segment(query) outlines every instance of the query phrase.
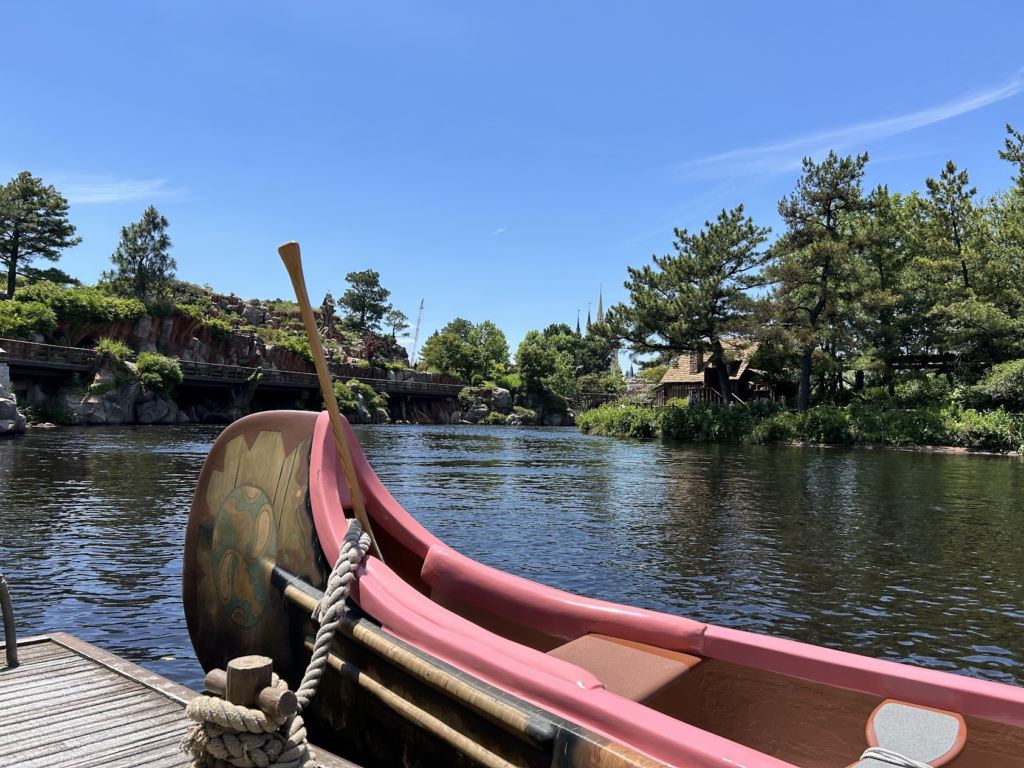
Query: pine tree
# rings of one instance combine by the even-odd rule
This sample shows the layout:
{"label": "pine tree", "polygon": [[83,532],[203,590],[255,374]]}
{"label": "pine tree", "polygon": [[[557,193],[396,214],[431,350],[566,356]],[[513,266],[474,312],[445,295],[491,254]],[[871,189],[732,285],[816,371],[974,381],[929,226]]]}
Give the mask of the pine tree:
{"label": "pine tree", "polygon": [[103,273],[103,278],[111,283],[115,291],[120,295],[131,297],[144,301],[165,297],[174,278],[175,260],[167,254],[173,244],[166,232],[168,221],[151,205],[144,213],[141,220],[122,228],[120,241],[111,261],[117,269]]}
{"label": "pine tree", "polygon": [[52,186],[44,186],[41,180],[25,170],[0,189],[0,261],[7,270],[7,300],[14,298],[17,274],[26,274],[29,269],[28,264],[37,257],[57,262],[63,249],[76,246],[82,239],[74,236],[76,229],[68,220],[68,201]]}
{"label": "pine tree", "polygon": [[705,229],[694,235],[676,228],[675,254],[653,258],[655,267],[628,268],[630,279],[624,283],[630,294],[630,303],[613,305],[605,314],[603,324],[595,324],[595,333],[607,339],[628,342],[635,353],[652,353],[710,352],[709,364],[717,366],[721,396],[727,406],[732,398],[727,366],[727,356],[721,338],[743,331],[752,304],[747,290],[761,284],[761,270],[770,256],[759,248],[767,239],[769,229],[756,226],[750,217],[744,217],[742,205],[730,211],[722,211],[715,222],[705,222]]}
{"label": "pine tree", "polygon": [[391,292],[381,286],[379,272],[369,270],[348,273],[345,278],[350,286],[338,301],[338,305],[344,307],[359,330],[376,330],[385,314],[392,309],[391,305],[385,303]]}
{"label": "pine tree", "polygon": [[777,284],[774,297],[780,321],[792,328],[799,341],[801,360],[798,407],[801,412],[808,409],[813,353],[824,343],[826,334],[839,326],[835,321],[843,310],[843,289],[848,287],[855,274],[854,256],[858,247],[851,229],[851,216],[868,209],[870,204],[862,195],[861,183],[868,154],[839,158],[833,150],[820,165],[809,158],[803,159],[803,172],[792,195],[780,201],[778,210],[788,229],[773,247],[777,259],[768,272],[770,281]]}

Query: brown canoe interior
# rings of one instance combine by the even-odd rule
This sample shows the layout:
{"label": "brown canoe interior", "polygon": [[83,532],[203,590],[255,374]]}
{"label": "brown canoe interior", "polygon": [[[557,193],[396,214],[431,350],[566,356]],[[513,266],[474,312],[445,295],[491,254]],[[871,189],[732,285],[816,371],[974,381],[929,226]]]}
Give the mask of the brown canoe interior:
{"label": "brown canoe interior", "polygon": [[[387,565],[411,585],[447,609],[500,636],[574,663],[594,674],[611,691],[701,729],[804,768],[843,768],[855,763],[867,745],[865,731],[868,719],[883,698],[709,658],[702,658],[619,639],[593,635],[568,642],[497,614],[432,588],[421,577],[423,562],[379,525],[373,529]],[[946,764],[950,768],[1024,768],[1024,729],[965,716],[968,736],[963,752]]]}

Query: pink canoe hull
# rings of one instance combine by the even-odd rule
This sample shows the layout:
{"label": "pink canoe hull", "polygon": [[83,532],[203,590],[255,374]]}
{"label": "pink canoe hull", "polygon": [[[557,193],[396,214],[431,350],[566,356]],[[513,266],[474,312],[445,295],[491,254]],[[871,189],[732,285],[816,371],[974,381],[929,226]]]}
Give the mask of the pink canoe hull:
{"label": "pink canoe hull", "polygon": [[[889,698],[952,712],[1017,728],[1024,727],[1024,689],[890,662],[776,638],[714,626],[684,618],[577,596],[487,567],[452,550],[413,519],[381,484],[345,423],[366,505],[375,526],[422,561],[417,588],[375,557],[368,557],[353,598],[391,634],[471,675],[553,713],[668,765],[778,768],[792,764],[708,732],[606,690],[594,673],[488,630],[444,607],[444,603],[486,607],[488,614],[568,642],[593,632],[882,698]],[[319,416],[315,427],[310,462],[310,501],[318,538],[329,563],[336,560],[347,525],[343,509],[351,506],[326,413]]]}

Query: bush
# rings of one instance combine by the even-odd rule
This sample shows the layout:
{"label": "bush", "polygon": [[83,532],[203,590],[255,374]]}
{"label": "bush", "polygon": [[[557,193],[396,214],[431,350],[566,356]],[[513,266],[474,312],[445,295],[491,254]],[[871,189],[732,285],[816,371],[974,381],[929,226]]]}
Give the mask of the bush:
{"label": "bush", "polygon": [[956,408],[945,411],[947,438],[950,444],[970,448],[1000,451],[1019,450],[1024,446],[1024,417],[1007,413],[1001,409],[985,413],[980,413],[972,409],[960,411]]}
{"label": "bush", "polygon": [[625,386],[621,380],[613,376],[606,374],[599,374],[594,373],[584,375],[578,379],[578,386],[581,393],[595,393],[616,394],[625,390]]}
{"label": "bush", "polygon": [[73,324],[80,323],[98,323],[133,322],[146,314],[146,306],[136,299],[121,299],[110,296],[98,288],[89,286],[63,288],[51,282],[42,281],[17,291],[15,298],[16,302],[39,302],[51,307],[58,321],[67,321]]}
{"label": "bush", "polygon": [[255,334],[263,340],[265,344],[277,346],[290,351],[302,357],[309,363],[313,364],[313,357],[309,342],[304,334],[266,327],[255,327]]}
{"label": "bush", "polygon": [[478,397],[478,390],[473,387],[466,387],[459,391],[457,398],[459,403],[465,408],[471,407],[475,404]]}
{"label": "bush", "polygon": [[100,356],[116,366],[122,365],[132,354],[131,348],[123,342],[109,338],[101,338],[94,347],[94,351]]}
{"label": "bush", "polygon": [[536,411],[520,406],[514,406],[513,412],[521,417],[523,425],[532,426],[537,424],[539,420]]}
{"label": "bush", "polygon": [[227,322],[223,320],[215,318],[201,320],[198,328],[207,332],[214,341],[221,342],[227,341],[231,338],[233,331],[232,326]]}
{"label": "bush", "polygon": [[944,413],[940,408],[921,408],[914,410],[887,410],[872,405],[854,404],[849,409],[851,438],[853,442],[887,445],[892,446],[913,445],[944,444],[947,440],[947,428]]}
{"label": "bush", "polygon": [[796,439],[816,443],[843,444],[851,442],[852,438],[849,431],[849,419],[846,411],[839,407],[828,405],[821,405],[810,408],[806,412],[793,414],[793,427]]}
{"label": "bush", "polygon": [[496,386],[508,390],[514,396],[520,392],[523,388],[523,382],[521,376],[515,372],[497,377],[495,382]]}
{"label": "bush", "polygon": [[38,407],[27,406],[21,410],[31,424],[49,423],[66,426],[72,426],[77,424],[77,418],[74,412],[59,400],[48,400]]}
{"label": "bush", "polygon": [[683,399],[669,401],[668,407],[660,411],[659,418],[661,433],[665,438],[706,442],[728,442],[737,443],[751,439],[757,424],[780,414],[782,407],[776,404],[755,402],[744,404],[737,403],[726,409],[714,403],[704,402],[689,404]]}
{"label": "bush", "polygon": [[1024,412],[1024,359],[1007,362],[997,365],[973,388],[980,397],[981,401],[993,407],[1002,407],[1017,413]]}
{"label": "bush", "polygon": [[646,438],[655,437],[660,434],[660,422],[658,412],[647,407],[631,405],[624,406],[617,403],[608,403],[577,416],[576,420],[579,431],[590,434],[601,435],[616,435]]}
{"label": "bush", "polygon": [[32,333],[50,334],[57,328],[57,317],[53,310],[43,303],[35,301],[19,301],[15,302],[3,301],[0,305],[0,337],[17,338],[23,338]]}
{"label": "bush", "polygon": [[496,411],[492,411],[485,417],[481,423],[488,425],[506,425],[507,421],[507,416],[504,414]]}
{"label": "bush", "polygon": [[343,414],[350,415],[356,413],[358,409],[358,402],[357,395],[362,395],[364,405],[368,413],[373,416],[378,408],[386,408],[388,400],[387,392],[377,392],[369,385],[352,378],[346,384],[336,380],[333,386],[339,409]]}
{"label": "bush", "polygon": [[177,361],[159,354],[143,352],[138,355],[136,363],[136,371],[138,379],[146,388],[151,389],[164,393],[169,393],[182,382],[183,376],[179,365]]}

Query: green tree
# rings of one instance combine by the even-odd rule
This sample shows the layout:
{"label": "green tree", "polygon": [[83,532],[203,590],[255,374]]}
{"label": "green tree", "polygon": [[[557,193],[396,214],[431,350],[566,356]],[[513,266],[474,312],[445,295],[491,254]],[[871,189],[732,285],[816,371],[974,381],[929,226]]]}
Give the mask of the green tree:
{"label": "green tree", "polygon": [[174,278],[175,260],[167,254],[173,244],[166,232],[168,221],[151,205],[144,212],[141,220],[122,228],[120,242],[110,261],[115,265],[115,270],[103,272],[103,279],[108,281],[117,295],[136,298],[141,301],[165,297]]}
{"label": "green tree", "polygon": [[491,320],[485,320],[475,326],[471,338],[471,343],[478,347],[480,351],[478,366],[480,375],[487,379],[493,379],[504,374],[508,366],[509,360],[509,348],[506,336]]}
{"label": "green tree", "polygon": [[857,297],[853,320],[859,355],[857,378],[858,387],[863,386],[864,370],[877,370],[893,395],[895,384],[894,372],[898,362],[906,353],[921,352],[928,342],[921,335],[923,317],[928,308],[928,291],[918,291],[910,277],[910,259],[906,245],[906,232],[913,226],[910,213],[916,204],[916,196],[909,201],[899,194],[890,194],[886,187],[880,185],[871,193],[869,208],[855,217],[854,227],[861,246],[858,255],[861,268],[856,277],[859,284],[851,292]]}
{"label": "green tree", "polygon": [[836,320],[845,309],[843,292],[854,278],[856,265],[854,259],[858,245],[850,226],[852,216],[867,209],[869,204],[862,194],[861,183],[868,154],[839,158],[833,150],[823,162],[817,164],[810,158],[803,158],[803,174],[798,181],[794,193],[780,201],[778,211],[788,228],[772,248],[776,258],[766,271],[768,280],[777,285],[773,297],[779,320],[790,328],[801,352],[798,406],[800,411],[808,410],[813,353],[827,340],[828,332],[837,326]]}
{"label": "green tree", "polygon": [[1006,124],[1006,130],[1009,135],[1005,140],[1005,150],[999,150],[999,157],[1017,166],[1019,175],[1013,178],[1019,188],[1024,188],[1024,133],[1014,130],[1010,124]]}
{"label": "green tree", "polygon": [[0,189],[0,261],[7,270],[7,300],[14,298],[17,274],[27,274],[28,264],[38,257],[57,262],[63,249],[76,246],[82,239],[74,236],[76,229],[68,220],[68,201],[52,186],[44,186],[41,180],[25,170]]}
{"label": "green tree", "polygon": [[971,288],[971,269],[978,258],[979,240],[983,231],[981,212],[977,209],[974,200],[977,190],[973,187],[968,188],[969,178],[966,170],[959,171],[951,159],[943,169],[938,180],[931,178],[925,179],[929,197],[923,201],[925,212],[932,224],[928,258],[940,281],[949,281],[949,275],[959,267],[963,290]]}
{"label": "green tree", "polygon": [[386,302],[391,292],[380,285],[380,276],[378,272],[369,269],[362,271],[348,273],[345,278],[350,286],[338,301],[338,305],[345,308],[358,329],[376,330],[385,314],[393,308]]}
{"label": "green tree", "polygon": [[508,363],[508,345],[504,333],[492,322],[488,320],[475,324],[463,318],[456,318],[428,338],[420,354],[421,360],[426,363],[428,370],[453,373],[467,382],[497,378],[504,373]]}
{"label": "green tree", "polygon": [[409,319],[404,313],[399,310],[393,308],[388,310],[383,319],[384,326],[390,330],[390,336],[392,344],[396,343],[398,334],[410,327]]}
{"label": "green tree", "polygon": [[744,214],[742,205],[730,211],[723,210],[714,222],[705,222],[705,228],[693,236],[686,230],[676,229],[675,253],[653,259],[655,267],[629,268],[630,279],[624,283],[630,294],[630,304],[618,304],[609,309],[602,324],[594,325],[595,333],[605,338],[626,341],[636,354],[659,353],[677,354],[686,351],[710,352],[709,362],[716,366],[722,400],[727,406],[732,398],[723,336],[735,335],[744,331],[751,305],[748,289],[762,284],[761,270],[770,256],[760,248],[771,230],[757,226]]}

